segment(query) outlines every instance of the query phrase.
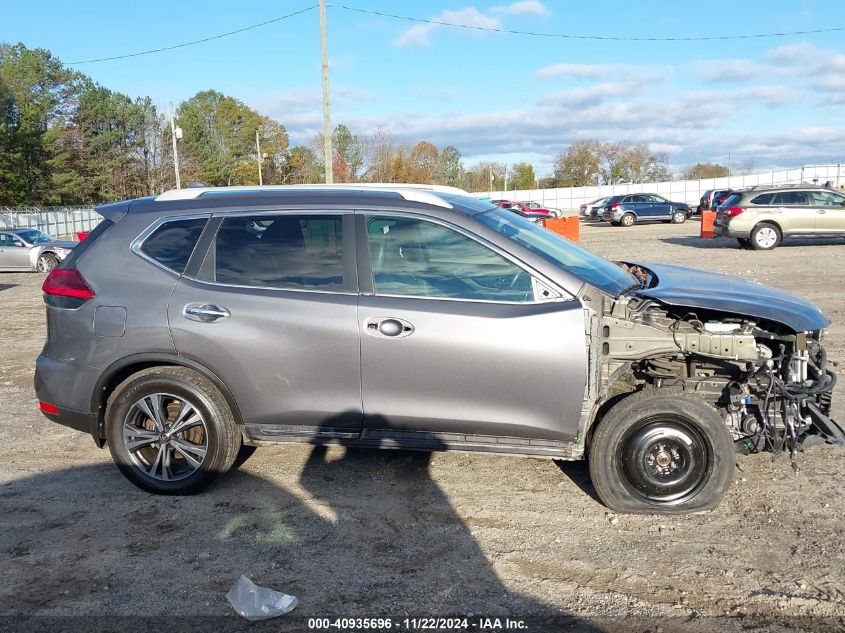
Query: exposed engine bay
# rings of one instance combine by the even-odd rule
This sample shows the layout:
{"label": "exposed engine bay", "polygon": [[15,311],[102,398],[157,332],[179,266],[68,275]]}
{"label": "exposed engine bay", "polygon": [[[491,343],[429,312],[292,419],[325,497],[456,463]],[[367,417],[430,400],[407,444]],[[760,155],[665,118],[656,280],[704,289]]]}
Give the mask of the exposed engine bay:
{"label": "exposed engine bay", "polygon": [[[733,436],[738,451],[747,452],[789,453],[793,460],[803,448],[823,442],[845,445],[845,432],[831,417],[831,393],[836,383],[836,374],[828,368],[826,353],[821,343],[822,331],[796,332],[779,323],[711,310],[669,307],[656,300],[633,294],[605,303],[601,315],[593,313],[594,352],[597,361],[592,368],[599,374],[597,399],[605,402],[635,390],[672,388],[691,392],[717,408]],[[630,271],[645,280],[646,270]]]}

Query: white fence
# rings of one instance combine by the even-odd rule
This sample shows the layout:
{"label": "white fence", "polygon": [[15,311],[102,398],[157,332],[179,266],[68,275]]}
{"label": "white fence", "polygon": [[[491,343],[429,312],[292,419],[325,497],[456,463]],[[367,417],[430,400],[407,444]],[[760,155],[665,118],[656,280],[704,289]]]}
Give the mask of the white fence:
{"label": "white fence", "polygon": [[77,232],[91,231],[103,218],[91,207],[4,208],[0,206],[0,229],[27,228],[34,228],[54,236],[73,236]]}
{"label": "white fence", "polygon": [[835,187],[841,187],[845,182],[845,167],[841,164],[828,164],[826,165],[813,165],[780,170],[771,170],[752,174],[708,179],[564,188],[480,192],[472,195],[519,201],[533,201],[549,207],[570,211],[577,211],[580,205],[602,197],[644,192],[658,194],[677,202],[685,202],[693,206],[697,205],[704,192],[713,189],[736,189],[758,185],[809,184],[816,183],[822,185],[831,181]]}

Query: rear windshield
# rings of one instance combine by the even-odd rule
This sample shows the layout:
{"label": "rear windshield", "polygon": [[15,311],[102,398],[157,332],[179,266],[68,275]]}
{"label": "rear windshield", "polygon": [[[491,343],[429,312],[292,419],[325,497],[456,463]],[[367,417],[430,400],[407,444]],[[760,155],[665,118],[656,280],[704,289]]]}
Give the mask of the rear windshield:
{"label": "rear windshield", "polygon": [[742,196],[739,194],[731,194],[720,206],[730,207],[738,204]]}

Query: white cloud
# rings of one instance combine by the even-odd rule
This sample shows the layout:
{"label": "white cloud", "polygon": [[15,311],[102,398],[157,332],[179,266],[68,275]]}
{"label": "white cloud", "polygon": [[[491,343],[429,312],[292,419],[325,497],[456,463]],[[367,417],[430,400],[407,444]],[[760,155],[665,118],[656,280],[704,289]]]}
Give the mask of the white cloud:
{"label": "white cloud", "polygon": [[570,77],[578,79],[605,79],[613,69],[612,65],[560,63],[539,68],[534,74],[538,77]]}
{"label": "white cloud", "polygon": [[638,86],[627,83],[600,83],[585,87],[576,88],[558,93],[553,93],[542,96],[538,101],[539,105],[553,105],[572,107],[576,107],[603,102],[608,98],[635,95],[639,90]]}
{"label": "white cloud", "polygon": [[746,59],[702,59],[691,64],[691,69],[694,75],[706,81],[715,82],[743,82],[764,77],[772,71],[765,65],[755,61]]}
{"label": "white cloud", "polygon": [[435,22],[443,22],[473,28],[488,28],[497,29],[502,27],[501,21],[497,18],[485,15],[473,6],[458,10],[447,10],[432,18],[433,22],[416,24],[408,29],[393,41],[396,47],[404,47],[418,45],[430,45],[430,35],[443,26]]}
{"label": "white cloud", "polygon": [[522,0],[506,5],[500,5],[491,7],[490,11],[494,13],[506,15],[546,15],[550,13],[549,9],[541,2],[537,0]]}

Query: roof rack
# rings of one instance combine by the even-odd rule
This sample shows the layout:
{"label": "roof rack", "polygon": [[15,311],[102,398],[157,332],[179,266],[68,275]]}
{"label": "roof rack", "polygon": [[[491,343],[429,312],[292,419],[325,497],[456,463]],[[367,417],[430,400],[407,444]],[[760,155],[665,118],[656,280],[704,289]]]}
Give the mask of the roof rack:
{"label": "roof rack", "polygon": [[336,184],[308,184],[286,185],[209,187],[193,187],[168,190],[157,196],[156,201],[192,200],[200,198],[207,193],[236,194],[284,191],[335,191],[339,190],[354,191],[370,191],[392,193],[397,193],[405,199],[452,209],[452,205],[437,194],[467,195],[467,191],[454,187],[439,185],[388,183],[338,183]]}
{"label": "roof rack", "polygon": [[760,184],[742,188],[747,191],[764,189],[769,190],[778,189],[782,189],[803,188],[801,189],[813,188],[824,189],[823,185],[815,183],[791,183],[787,184]]}

